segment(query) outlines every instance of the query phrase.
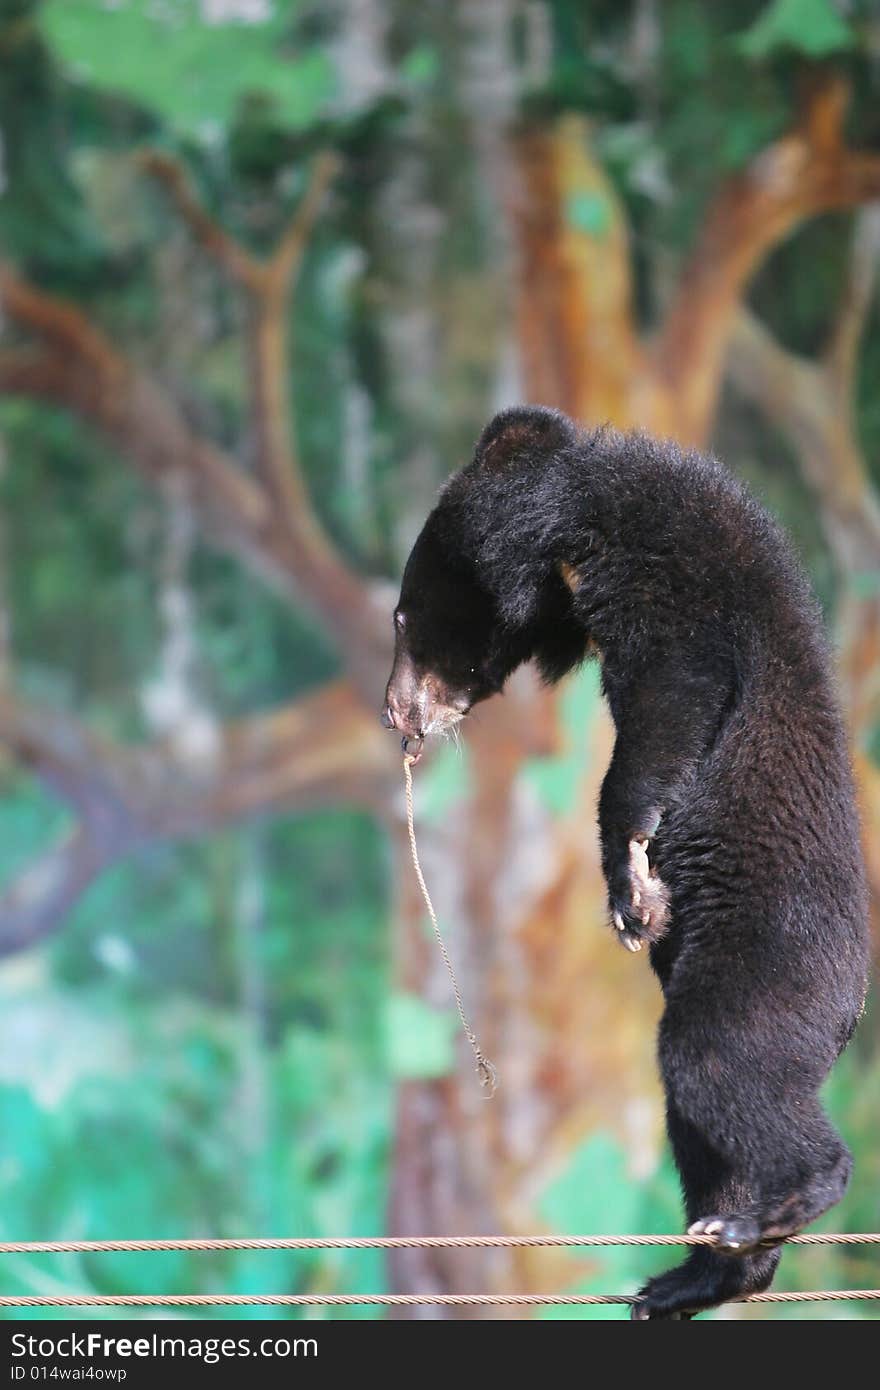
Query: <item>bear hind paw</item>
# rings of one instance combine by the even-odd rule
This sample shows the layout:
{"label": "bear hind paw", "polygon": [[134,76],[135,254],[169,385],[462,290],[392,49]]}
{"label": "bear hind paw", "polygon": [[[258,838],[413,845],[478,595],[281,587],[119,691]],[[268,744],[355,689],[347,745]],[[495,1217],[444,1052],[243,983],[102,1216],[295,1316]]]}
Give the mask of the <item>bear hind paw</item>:
{"label": "bear hind paw", "polygon": [[712,1238],[712,1248],[722,1254],[734,1256],[742,1256],[764,1248],[777,1242],[762,1239],[761,1227],[756,1219],[750,1216],[731,1214],[732,1215],[711,1216],[693,1222],[688,1229],[688,1234],[708,1236]]}

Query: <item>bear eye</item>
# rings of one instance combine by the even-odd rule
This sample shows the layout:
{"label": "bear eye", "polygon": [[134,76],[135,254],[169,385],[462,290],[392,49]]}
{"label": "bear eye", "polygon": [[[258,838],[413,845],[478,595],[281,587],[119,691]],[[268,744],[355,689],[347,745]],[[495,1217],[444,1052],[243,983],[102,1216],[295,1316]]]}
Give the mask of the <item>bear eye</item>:
{"label": "bear eye", "polygon": [[405,628],[406,624],[406,619],[404,613],[397,611],[394,616],[394,623],[397,629],[401,630]]}

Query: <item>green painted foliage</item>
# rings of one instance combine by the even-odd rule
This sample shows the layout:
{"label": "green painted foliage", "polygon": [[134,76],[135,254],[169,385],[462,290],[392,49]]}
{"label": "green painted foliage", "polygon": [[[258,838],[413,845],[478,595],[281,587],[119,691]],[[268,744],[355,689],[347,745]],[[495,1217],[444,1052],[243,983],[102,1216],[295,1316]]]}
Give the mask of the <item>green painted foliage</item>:
{"label": "green painted foliage", "polygon": [[565,210],[567,221],[577,230],[596,238],[601,238],[608,232],[613,218],[606,199],[601,194],[587,193],[577,193],[569,199]]}
{"label": "green painted foliage", "polygon": [[438,1010],[412,994],[397,993],[389,998],[386,1010],[386,1045],[392,1075],[400,1079],[434,1079],[450,1074],[454,1064],[454,1040],[458,1022],[456,1014],[450,1009]]}
{"label": "green painted foliage", "polygon": [[600,696],[600,675],[597,663],[589,663],[566,682],[562,696],[561,745],[559,752],[552,756],[532,759],[525,766],[523,774],[549,810],[558,815],[568,815],[575,809],[581,782],[581,770],[589,756],[589,741]]}
{"label": "green painted foliage", "polygon": [[737,41],[742,54],[754,59],[765,59],[785,50],[814,58],[822,58],[854,48],[856,36],[851,25],[841,16],[840,9],[832,0],[772,0],[754,23]]}
{"label": "green painted foliage", "polygon": [[56,53],[79,81],[127,93],[181,132],[222,139],[223,128],[244,96],[255,91],[271,96],[284,119],[297,126],[310,123],[334,89],[333,72],[322,50],[305,49],[294,39],[293,24],[299,4],[270,5],[266,20],[208,23],[200,0],[169,0],[161,5],[149,0],[120,0],[110,7],[101,0],[49,0],[40,13],[43,30]]}

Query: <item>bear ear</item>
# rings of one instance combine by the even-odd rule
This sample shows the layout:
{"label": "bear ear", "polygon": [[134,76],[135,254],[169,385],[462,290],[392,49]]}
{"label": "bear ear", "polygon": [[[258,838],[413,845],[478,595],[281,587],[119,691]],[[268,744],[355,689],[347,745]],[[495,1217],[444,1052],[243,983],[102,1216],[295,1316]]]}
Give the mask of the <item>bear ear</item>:
{"label": "bear ear", "polygon": [[569,447],[576,441],[577,432],[572,422],[561,412],[546,407],[524,406],[507,409],[497,414],[482,432],[475,451],[475,462],[490,469],[503,468],[516,457],[542,455]]}

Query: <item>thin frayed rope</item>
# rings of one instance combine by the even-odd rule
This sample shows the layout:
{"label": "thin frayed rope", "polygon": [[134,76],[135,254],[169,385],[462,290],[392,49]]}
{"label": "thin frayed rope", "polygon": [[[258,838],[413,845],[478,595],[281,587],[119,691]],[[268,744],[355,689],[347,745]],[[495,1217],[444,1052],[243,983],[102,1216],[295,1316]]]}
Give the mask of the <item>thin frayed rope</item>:
{"label": "thin frayed rope", "polygon": [[450,979],[461,1024],[474,1055],[478,1077],[485,1094],[484,1099],[492,1099],[498,1084],[497,1073],[493,1064],[483,1052],[466,1015],[456,974],[448,950],[441,932],[435,910],[421,869],[415,833],[412,770],[416,759],[412,754],[404,753],[405,790],[408,832],[413,864],[435,937]]}
{"label": "thin frayed rope", "polygon": [[[653,1247],[714,1245],[714,1236],[653,1235],[421,1236],[355,1237],[197,1238],[125,1240],[0,1241],[0,1254],[139,1252],[164,1251],[296,1250],[446,1248],[450,1249],[559,1247],[566,1248]],[[784,1245],[818,1246],[839,1245],[880,1245],[880,1233],[819,1233],[797,1235],[786,1238]]]}
{"label": "thin frayed rope", "polygon": [[[519,1306],[528,1307],[632,1304],[636,1295],[492,1295],[488,1294],[460,1295],[311,1295],[289,1294],[233,1295],[84,1295],[55,1296],[1,1296],[1,1307],[147,1306],[483,1306]],[[794,1303],[880,1300],[880,1288],[825,1291],[757,1294],[740,1301],[750,1303]]]}

